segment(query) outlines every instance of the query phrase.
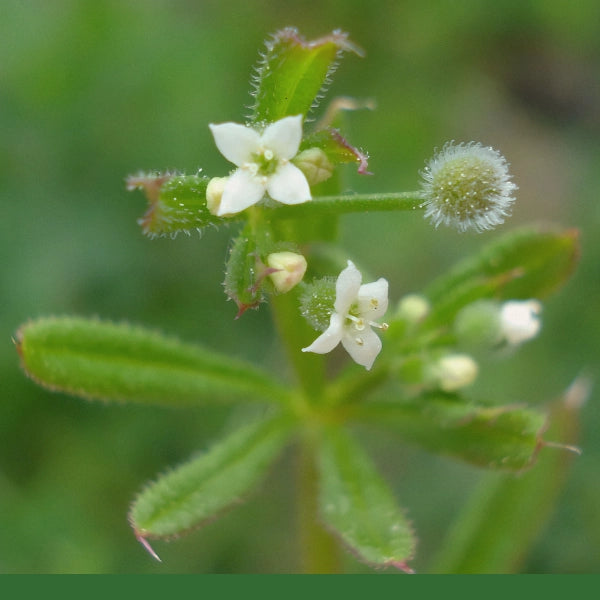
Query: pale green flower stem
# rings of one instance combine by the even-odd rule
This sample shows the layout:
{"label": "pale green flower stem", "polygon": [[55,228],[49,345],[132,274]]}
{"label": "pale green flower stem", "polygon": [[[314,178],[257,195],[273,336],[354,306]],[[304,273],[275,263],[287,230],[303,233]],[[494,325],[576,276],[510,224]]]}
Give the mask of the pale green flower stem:
{"label": "pale green flower stem", "polygon": [[320,217],[327,215],[337,215],[356,212],[385,211],[404,211],[422,209],[423,199],[421,192],[415,191],[396,193],[362,194],[320,196],[314,197],[310,202],[293,206],[279,205],[273,209],[271,214],[276,218],[302,218],[311,216]]}

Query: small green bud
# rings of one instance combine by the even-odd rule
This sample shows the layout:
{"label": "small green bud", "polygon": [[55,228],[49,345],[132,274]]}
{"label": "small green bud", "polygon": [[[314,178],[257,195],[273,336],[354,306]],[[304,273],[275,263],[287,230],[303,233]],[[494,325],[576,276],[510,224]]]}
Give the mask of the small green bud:
{"label": "small green bud", "polygon": [[313,147],[301,152],[294,158],[293,162],[305,175],[310,186],[315,185],[324,181],[330,178],[334,170],[334,166],[330,161],[324,151],[317,147]]}
{"label": "small green bud", "polygon": [[310,284],[306,285],[300,299],[300,309],[302,315],[315,330],[324,331],[329,327],[331,315],[334,310],[334,305],[336,297],[336,279],[328,277],[316,280]]}
{"label": "small green bud", "polygon": [[454,330],[458,343],[465,348],[474,349],[491,349],[495,347],[501,342],[503,337],[500,318],[501,306],[498,302],[491,300],[481,300],[468,305],[459,311],[454,322]]}
{"label": "small green bud", "polygon": [[287,251],[273,253],[267,256],[266,262],[269,268],[273,270],[269,276],[275,288],[278,292],[284,293],[289,291],[299,283],[303,278],[307,268],[307,263],[305,258],[300,254]]}

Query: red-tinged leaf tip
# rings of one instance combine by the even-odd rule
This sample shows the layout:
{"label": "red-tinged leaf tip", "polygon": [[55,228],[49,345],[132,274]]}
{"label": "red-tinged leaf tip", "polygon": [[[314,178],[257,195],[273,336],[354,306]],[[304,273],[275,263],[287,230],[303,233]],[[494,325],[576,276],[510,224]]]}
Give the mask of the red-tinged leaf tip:
{"label": "red-tinged leaf tip", "polygon": [[373,173],[368,171],[368,155],[350,144],[341,134],[338,129],[331,129],[331,135],[339,144],[345,148],[355,156],[356,160],[359,164],[358,169],[358,173],[362,175],[372,175]]}
{"label": "red-tinged leaf tip", "polygon": [[556,442],[548,442],[546,441],[542,443],[544,447],[554,448],[568,451],[580,456],[581,456],[583,452],[581,448],[573,445],[564,444]]}
{"label": "red-tinged leaf tip", "polygon": [[250,287],[248,291],[253,295],[257,294],[264,280],[267,276],[280,271],[283,269],[279,269],[271,267],[267,267],[261,263],[261,269],[259,274],[256,279],[256,282]]}
{"label": "red-tinged leaf tip", "polygon": [[365,51],[359,46],[353,42],[348,38],[348,34],[339,30],[335,30],[331,33],[315,40],[307,41],[300,34],[296,28],[292,27],[287,27],[275,33],[267,44],[267,48],[271,47],[281,40],[289,40],[302,47],[312,49],[330,43],[334,44],[342,51],[352,52],[361,57],[365,57]]}
{"label": "red-tinged leaf tip", "polygon": [[243,303],[234,298],[234,302],[235,301],[238,308],[238,311],[233,320],[239,319],[248,309],[255,309],[259,306],[259,301],[252,303]]}
{"label": "red-tinged leaf tip", "polygon": [[402,571],[407,574],[415,574],[415,571],[403,561],[391,561],[387,563],[386,562],[386,566],[391,566],[397,569]]}
{"label": "red-tinged leaf tip", "polygon": [[136,532],[135,536],[139,543],[140,542],[145,549],[153,558],[159,562],[163,562],[153,549],[147,539],[142,536],[141,534]]}
{"label": "red-tinged leaf tip", "polygon": [[170,173],[158,174],[148,174],[140,173],[140,174],[128,176],[126,180],[126,190],[131,191],[141,189],[145,194],[148,201],[148,211],[138,220],[138,224],[142,227],[144,233],[149,234],[152,228],[152,225],[156,217],[161,189],[165,183],[175,175]]}

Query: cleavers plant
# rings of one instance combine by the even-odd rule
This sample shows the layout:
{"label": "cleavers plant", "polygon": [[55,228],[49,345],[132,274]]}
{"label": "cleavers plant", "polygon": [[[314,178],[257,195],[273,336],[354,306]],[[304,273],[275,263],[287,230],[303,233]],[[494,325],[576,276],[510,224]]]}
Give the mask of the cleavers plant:
{"label": "cleavers plant", "polygon": [[[335,242],[338,219],[346,212],[422,210],[433,223],[483,231],[499,225],[509,213],[516,189],[502,155],[479,144],[449,144],[424,168],[422,189],[414,192],[340,195],[340,166],[349,163],[367,175],[367,155],[347,141],[338,128],[335,108],[354,106],[348,98],[319,120],[306,119],[317,105],[343,53],[363,54],[341,31],[307,43],[294,29],[283,29],[268,41],[253,78],[253,107],[247,123],[209,124],[218,150],[235,166],[229,175],[216,177],[170,173],[140,173],[127,178],[128,189],[143,189],[150,207],[139,221],[144,233],[154,238],[229,223],[236,234],[227,259],[224,289],[237,306],[236,318],[268,301],[291,367],[293,382],[261,368],[139,327],[74,317],[37,319],[22,325],[15,338],[26,374],[43,386],[84,398],[147,404],[192,406],[215,402],[263,404],[262,415],[145,487],[132,504],[129,518],[136,537],[156,559],[149,539],[174,537],[200,525],[236,503],[258,484],[287,443],[297,444],[305,548],[302,569],[310,572],[339,570],[335,557],[337,539],[350,548],[358,558],[376,567],[393,567],[410,573],[416,538],[405,512],[352,431],[360,423],[385,428],[426,449],[489,469],[517,473],[531,467],[544,446],[565,442],[560,434],[545,442],[548,415],[521,405],[498,406],[465,398],[463,391],[478,375],[477,355],[516,348],[539,332],[541,299],[561,286],[573,271],[578,252],[577,232],[526,228],[504,235],[436,280],[420,294],[408,295],[388,307],[388,282],[383,278],[367,283],[348,256],[341,263]],[[340,344],[354,361],[328,377],[325,356]],[[311,261],[314,243],[319,242],[319,260]]]}

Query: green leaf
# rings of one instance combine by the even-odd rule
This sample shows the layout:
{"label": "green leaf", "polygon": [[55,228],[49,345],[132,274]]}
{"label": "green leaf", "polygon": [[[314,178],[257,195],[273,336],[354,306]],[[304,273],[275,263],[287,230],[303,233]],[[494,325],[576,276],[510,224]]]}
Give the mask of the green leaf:
{"label": "green leaf", "polygon": [[334,32],[322,38],[308,42],[303,39],[294,28],[286,28],[276,33],[266,46],[266,50],[256,70],[254,81],[255,85],[252,122],[274,122],[286,116],[305,115],[314,106],[333,72],[343,51],[351,51],[362,56],[362,51],[350,42],[346,34],[339,32]]}
{"label": "green leaf", "polygon": [[224,283],[224,289],[227,296],[235,302],[238,308],[237,319],[248,309],[256,308],[264,298],[262,287],[266,266],[261,263],[260,252],[257,245],[257,238],[250,223],[240,233],[233,241],[226,264],[226,271]]}
{"label": "green leaf", "polygon": [[212,215],[207,208],[206,191],[210,178],[197,175],[190,176],[166,174],[143,174],[127,177],[127,190],[141,189],[145,192],[149,205],[147,212],[138,222],[141,226],[144,233],[150,237],[167,236],[173,237],[181,232],[199,231],[209,225],[220,225],[224,219]]}
{"label": "green leaf", "polygon": [[[451,530],[429,570],[438,573],[511,573],[518,572],[530,548],[554,509],[574,454],[565,448],[548,447],[541,451],[536,466],[518,477],[493,473],[487,475],[483,478]],[[576,440],[582,397],[579,393],[582,382],[575,382],[564,401],[553,404],[549,412],[550,426],[546,436],[558,443],[571,444]]]}
{"label": "green leaf", "polygon": [[243,427],[219,442],[206,452],[162,476],[143,490],[133,504],[130,513],[130,521],[138,538],[155,537],[168,537],[183,533],[219,515],[222,511],[235,504],[257,484],[278,455],[290,432],[290,422],[279,417],[272,417]]}
{"label": "green leaf", "polygon": [[432,304],[432,310],[426,321],[429,325],[450,323],[461,308],[481,298],[493,298],[501,300],[543,298],[561,286],[573,272],[579,255],[578,231],[572,229],[559,232],[522,229],[510,233],[487,246],[476,256],[461,262],[448,273],[435,281],[425,292]]}
{"label": "green leaf", "polygon": [[505,406],[497,407],[466,404],[451,396],[440,394],[424,395],[412,401],[386,402],[373,402],[357,406],[355,415],[360,422],[371,422],[386,426],[403,437],[407,441],[419,444],[429,451],[454,457],[482,467],[519,471],[531,465],[537,456],[546,419],[543,414],[520,406]]}
{"label": "green leaf", "polygon": [[364,561],[377,566],[392,566],[409,572],[406,562],[413,556],[415,542],[410,526],[396,502],[390,490],[362,449],[341,429],[331,427],[325,431],[319,450],[320,492],[320,512],[325,523],[333,532],[338,534],[343,542]]}
{"label": "green leaf", "polygon": [[255,367],[200,347],[188,344],[139,327],[78,318],[41,318],[23,325],[16,335],[17,350],[21,356],[23,367],[29,376],[44,387],[85,398],[171,406],[184,405],[199,405],[208,401],[251,399],[281,401],[289,394],[285,389]]}

